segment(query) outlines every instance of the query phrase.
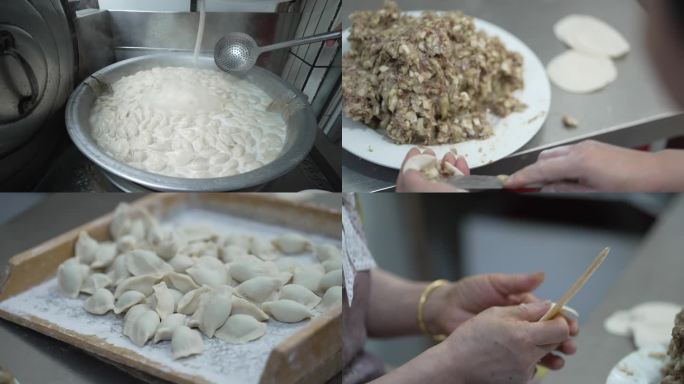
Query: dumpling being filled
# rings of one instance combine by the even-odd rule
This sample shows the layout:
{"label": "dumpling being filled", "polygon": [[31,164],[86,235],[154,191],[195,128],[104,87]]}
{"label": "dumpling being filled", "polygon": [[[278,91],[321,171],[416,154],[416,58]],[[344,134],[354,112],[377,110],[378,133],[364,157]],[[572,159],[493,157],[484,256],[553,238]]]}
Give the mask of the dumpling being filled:
{"label": "dumpling being filled", "polygon": [[216,331],[215,336],[220,339],[232,344],[241,344],[258,339],[264,335],[266,331],[267,325],[258,321],[252,316],[241,314],[236,314],[231,316],[226,320],[224,325]]}

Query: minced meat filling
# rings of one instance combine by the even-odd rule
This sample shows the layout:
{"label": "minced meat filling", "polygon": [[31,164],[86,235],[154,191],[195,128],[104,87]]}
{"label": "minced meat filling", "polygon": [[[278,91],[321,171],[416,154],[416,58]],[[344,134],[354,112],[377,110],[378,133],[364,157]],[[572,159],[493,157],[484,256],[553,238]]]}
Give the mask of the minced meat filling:
{"label": "minced meat filling", "polygon": [[663,373],[664,377],[660,384],[684,384],[684,310],[676,316],[675,325],[672,331],[672,338],[667,353],[669,358],[667,363],[663,369]]}
{"label": "minced meat filling", "polygon": [[350,49],[343,59],[343,89],[345,113],[352,119],[377,129],[385,129],[390,140],[400,144],[448,144],[492,136],[492,128],[487,118],[487,111],[502,117],[524,109],[525,105],[512,95],[515,91],[523,88],[523,60],[520,54],[508,51],[497,37],[490,37],[476,29],[472,18],[459,12],[425,13],[420,17],[404,16],[394,1],[387,1],[381,10],[357,12],[351,16],[352,26],[349,39]]}

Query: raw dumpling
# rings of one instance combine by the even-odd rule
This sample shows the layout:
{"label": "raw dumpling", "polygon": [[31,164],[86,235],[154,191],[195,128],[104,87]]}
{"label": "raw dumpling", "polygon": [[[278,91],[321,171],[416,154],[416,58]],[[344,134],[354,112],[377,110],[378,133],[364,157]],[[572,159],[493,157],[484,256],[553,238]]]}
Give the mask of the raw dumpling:
{"label": "raw dumpling", "polygon": [[84,303],[84,307],[87,312],[98,315],[102,315],[113,309],[114,309],[114,298],[112,294],[108,289],[104,288],[100,288],[95,291],[93,295],[86,299]]}
{"label": "raw dumpling", "polygon": [[92,268],[101,268],[108,267],[113,261],[116,256],[117,252],[117,247],[115,243],[110,242],[106,242],[100,244],[97,248],[94,254],[94,260],[91,265]]}
{"label": "raw dumpling", "polygon": [[184,295],[183,293],[177,290],[172,288],[168,288],[169,292],[172,294],[174,301],[174,311],[176,311],[178,304]]}
{"label": "raw dumpling", "polygon": [[249,249],[250,253],[265,261],[271,261],[277,259],[279,256],[275,247],[270,241],[256,237],[251,239]]}
{"label": "raw dumpling", "polygon": [[309,309],[313,308],[321,302],[321,298],[305,287],[300,285],[294,284],[284,285],[281,289],[279,297],[281,299],[285,299],[294,301],[304,305]]}
{"label": "raw dumpling", "polygon": [[604,88],[617,79],[617,70],[612,60],[606,57],[593,56],[572,50],[569,50],[553,59],[548,65],[547,70],[550,79],[555,85],[564,90],[569,92],[582,94],[594,92]]}
{"label": "raw dumpling", "polygon": [[237,293],[242,296],[256,303],[262,303],[265,301],[273,299],[277,291],[280,286],[280,282],[276,279],[271,277],[265,277],[261,276],[245,281],[237,287]]}
{"label": "raw dumpling", "polygon": [[117,248],[119,252],[124,253],[131,251],[136,248],[137,243],[137,239],[133,236],[129,235],[127,235],[120,237],[116,242]]}
{"label": "raw dumpling", "polygon": [[300,254],[305,252],[309,250],[311,246],[310,242],[303,236],[299,234],[295,233],[291,233],[276,237],[272,242],[278,250],[285,254]]}
{"label": "raw dumpling", "polygon": [[145,295],[137,291],[127,291],[116,299],[114,310],[114,314],[119,314],[127,310],[133,306],[141,302],[145,299]]}
{"label": "raw dumpling", "polygon": [[77,259],[80,263],[90,265],[94,261],[95,257],[95,253],[99,245],[97,241],[91,238],[86,231],[81,231],[76,242],[75,247],[75,255]]}
{"label": "raw dumpling", "polygon": [[175,272],[171,272],[164,275],[164,280],[167,284],[169,286],[183,293],[186,293],[192,290],[199,288],[199,286],[187,275]]}
{"label": "raw dumpling", "polygon": [[279,301],[266,302],[262,304],[262,309],[280,322],[291,323],[295,323],[314,316],[306,306],[291,300],[277,300]]}
{"label": "raw dumpling", "polygon": [[607,23],[595,17],[586,15],[569,15],[557,22],[554,27],[554,31],[557,38],[569,46],[574,49],[591,55],[600,56],[608,56],[614,58],[618,58],[628,53],[630,49],[630,45],[620,33]]}
{"label": "raw dumpling", "polygon": [[220,290],[214,290],[202,296],[199,306],[192,319],[202,332],[209,337],[213,337],[216,330],[222,326],[231,313],[231,293]]}
{"label": "raw dumpling", "polygon": [[295,258],[291,257],[282,257],[274,261],[275,265],[278,267],[279,271],[285,272],[289,272],[293,273],[295,269],[301,265],[301,262]]}
{"label": "raw dumpling", "polygon": [[195,260],[195,266],[199,268],[216,269],[220,269],[224,267],[222,261],[217,258],[209,256],[201,256]]}
{"label": "raw dumpling", "polygon": [[177,306],[177,311],[184,314],[188,315],[192,315],[197,309],[200,301],[200,297],[204,294],[210,291],[209,287],[204,286],[186,293],[180,301]]}
{"label": "raw dumpling", "polygon": [[214,243],[194,242],[190,243],[179,251],[179,254],[184,254],[191,257],[198,257],[207,256],[211,257],[218,258],[218,245]]}
{"label": "raw dumpling", "polygon": [[219,237],[210,224],[206,223],[202,223],[198,224],[184,224],[178,228],[178,232],[186,239],[188,243],[197,242],[213,242],[217,241]]}
{"label": "raw dumpling", "polygon": [[123,256],[126,258],[126,266],[128,270],[132,275],[137,276],[151,274],[164,274],[173,271],[173,267],[164,261],[153,252],[146,250],[138,249],[129,252]]}
{"label": "raw dumpling", "polygon": [[204,346],[201,334],[197,331],[190,328],[184,325],[180,325],[174,331],[172,337],[172,342],[173,358],[175,359],[201,353],[204,349]]}
{"label": "raw dumpling", "polygon": [[247,251],[246,249],[236,245],[228,245],[221,248],[219,253],[221,258],[224,263],[228,263],[234,261],[239,257],[247,255]]}
{"label": "raw dumpling", "polygon": [[315,309],[321,312],[324,312],[333,307],[339,305],[341,305],[342,301],[342,286],[333,286],[326,291],[321,302]]}
{"label": "raw dumpling", "polygon": [[160,342],[158,341],[169,340],[172,338],[173,333],[177,327],[185,325],[187,317],[186,315],[177,313],[173,313],[168,316],[163,320],[158,328],[155,333],[153,340],[154,344]]}
{"label": "raw dumpling", "polygon": [[294,272],[293,283],[296,284],[301,285],[307,288],[312,291],[318,291],[320,282],[323,276],[323,272],[315,266],[310,266],[308,265],[295,268]]}
{"label": "raw dumpling", "polygon": [[320,262],[324,262],[332,258],[336,258],[341,260],[342,255],[341,254],[341,250],[337,247],[331,244],[319,244],[314,247],[316,255]]}
{"label": "raw dumpling", "polygon": [[245,299],[235,296],[231,300],[231,315],[241,314],[248,315],[253,317],[259,321],[265,321],[269,319],[268,315],[256,305]]}
{"label": "raw dumpling", "polygon": [[115,297],[119,297],[123,293],[130,290],[134,290],[138,291],[147,296],[153,293],[153,286],[161,280],[161,277],[156,275],[143,275],[137,276],[130,277],[120,282],[117,287],[114,294]]}
{"label": "raw dumpling", "polygon": [[194,281],[199,285],[206,285],[211,287],[215,287],[221,285],[225,285],[228,281],[227,271],[221,263],[221,267],[217,269],[212,269],[203,267],[199,267],[195,266],[187,269],[186,273],[191,276]]}
{"label": "raw dumpling", "polygon": [[137,316],[128,318],[124,325],[124,335],[130,338],[133,343],[142,348],[148,340],[153,337],[161,321],[159,315],[154,310],[147,310]]}
{"label": "raw dumpling", "polygon": [[248,235],[242,234],[230,234],[225,236],[223,242],[223,246],[231,246],[231,245],[239,247],[245,250],[249,249],[252,237]]}
{"label": "raw dumpling", "polygon": [[81,287],[81,291],[93,295],[97,289],[109,287],[112,283],[112,281],[108,275],[101,273],[93,273],[86,278],[83,283]]}
{"label": "raw dumpling", "polygon": [[342,269],[342,264],[340,259],[332,258],[330,258],[330,259],[322,263],[322,265],[326,273],[339,269]]}
{"label": "raw dumpling", "polygon": [[170,231],[166,231],[158,227],[155,227],[148,232],[147,239],[150,244],[159,257],[167,261],[173,258],[178,252],[181,249],[186,245],[182,236],[176,234]]}
{"label": "raw dumpling", "polygon": [[343,274],[341,268],[327,273],[320,279],[319,288],[318,292],[326,292],[330,287],[337,286],[342,286],[343,282]]}
{"label": "raw dumpling", "polygon": [[128,322],[129,324],[129,319],[135,318],[136,317],[147,311],[152,309],[149,305],[142,303],[135,305],[129,309],[126,313],[124,317],[124,330],[125,332],[125,327]]}
{"label": "raw dumpling", "polygon": [[224,325],[216,332],[215,336],[220,339],[232,344],[241,344],[258,339],[264,335],[266,331],[267,325],[258,321],[254,318],[250,316],[241,314],[236,314],[231,316],[226,320]]}
{"label": "raw dumpling", "polygon": [[277,266],[270,262],[257,262],[237,261],[230,264],[230,270],[229,268],[230,275],[233,279],[240,283],[258,276],[274,276],[278,271]]}
{"label": "raw dumpling", "polygon": [[159,315],[162,320],[174,312],[175,304],[174,298],[172,294],[164,282],[161,282],[153,286],[154,295],[155,303],[154,309]]}
{"label": "raw dumpling", "polygon": [[194,265],[192,258],[185,254],[179,253],[171,259],[169,263],[175,271],[181,273],[186,271],[186,270]]}
{"label": "raw dumpling", "polygon": [[114,285],[117,285],[125,279],[131,276],[126,266],[126,260],[124,256],[119,256],[114,259],[112,264],[107,268],[107,273],[110,277]]}
{"label": "raw dumpling", "polygon": [[77,297],[84,281],[87,275],[86,271],[88,267],[80,264],[76,258],[70,258],[64,262],[59,266],[57,276],[59,285],[62,290],[68,297],[73,298]]}

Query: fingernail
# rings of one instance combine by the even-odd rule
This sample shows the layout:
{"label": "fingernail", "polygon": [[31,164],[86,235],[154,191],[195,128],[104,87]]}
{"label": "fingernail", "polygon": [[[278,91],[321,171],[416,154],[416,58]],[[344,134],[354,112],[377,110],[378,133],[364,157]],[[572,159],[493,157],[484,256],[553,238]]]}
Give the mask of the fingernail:
{"label": "fingernail", "polygon": [[543,272],[538,272],[533,274],[534,279],[543,282],[545,279],[545,273]]}

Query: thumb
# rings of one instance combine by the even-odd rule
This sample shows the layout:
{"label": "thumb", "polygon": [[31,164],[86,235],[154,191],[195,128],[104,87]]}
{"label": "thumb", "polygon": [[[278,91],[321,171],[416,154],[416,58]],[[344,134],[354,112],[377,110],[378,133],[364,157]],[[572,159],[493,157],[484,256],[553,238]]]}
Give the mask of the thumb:
{"label": "thumb", "polygon": [[490,275],[490,282],[497,291],[504,296],[514,295],[526,293],[533,291],[541,285],[545,278],[545,274],[542,272],[531,274],[519,274],[515,275],[505,274],[496,274]]}
{"label": "thumb", "polygon": [[514,307],[510,307],[510,313],[513,317],[523,321],[534,322],[538,321],[551,307],[551,302],[547,300],[546,301],[542,301],[530,303],[524,303]]}

